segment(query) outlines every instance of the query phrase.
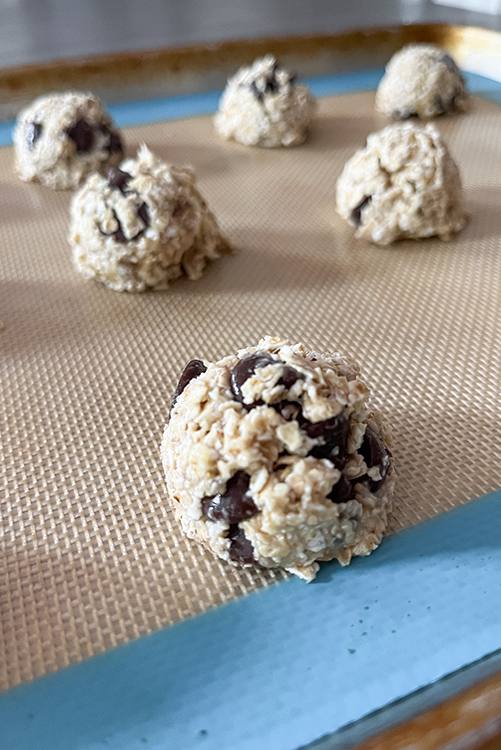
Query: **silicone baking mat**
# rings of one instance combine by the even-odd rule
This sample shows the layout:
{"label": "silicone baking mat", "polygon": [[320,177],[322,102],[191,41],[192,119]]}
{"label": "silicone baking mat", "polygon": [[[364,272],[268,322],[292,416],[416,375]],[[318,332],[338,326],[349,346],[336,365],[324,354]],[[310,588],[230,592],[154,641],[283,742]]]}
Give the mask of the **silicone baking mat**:
{"label": "silicone baking mat", "polygon": [[0,289],[1,414],[0,685],[4,689],[97,653],[282,578],[277,572],[238,570],[217,560],[181,536],[168,508],[159,458],[159,444],[173,389],[184,364],[193,357],[215,360],[272,333],[325,350],[339,349],[357,358],[376,402],[392,422],[399,477],[391,533],[490,492],[501,485],[500,365],[501,219],[498,203],[500,182],[499,106],[474,98],[467,114],[437,122],[461,168],[470,222],[454,241],[404,242],[382,249],[357,241],[333,210],[336,180],[345,161],[385,119],[374,114],[372,92],[323,99],[308,142],[297,150],[254,150],[216,140],[209,116],[144,126],[125,131],[130,152],[143,141],[167,160],[196,167],[200,188],[235,248],[235,253],[214,263],[199,282],[176,281],[168,291],[134,296],[114,293],[80,278],[73,268],[67,243],[69,195],[18,182],[12,174],[12,149],[0,151],[1,284]]}

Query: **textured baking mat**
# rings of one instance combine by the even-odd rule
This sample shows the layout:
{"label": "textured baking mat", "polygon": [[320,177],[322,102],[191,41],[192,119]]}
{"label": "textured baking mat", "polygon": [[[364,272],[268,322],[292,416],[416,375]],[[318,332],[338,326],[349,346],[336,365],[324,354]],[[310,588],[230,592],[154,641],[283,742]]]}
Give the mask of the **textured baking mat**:
{"label": "textured baking mat", "polygon": [[194,165],[201,189],[237,251],[212,265],[199,282],[177,281],[168,291],[135,296],[117,294],[81,279],[72,268],[66,238],[69,195],[18,182],[12,175],[12,150],[0,151],[0,218],[2,235],[0,297],[1,408],[0,687],[6,688],[107,649],[282,578],[274,572],[238,570],[217,560],[180,536],[166,501],[158,448],[174,385],[185,362],[194,357],[215,359],[257,340],[264,333],[281,335],[324,350],[339,349],[358,358],[376,401],[392,422],[399,473],[395,511],[389,531],[394,532],[492,491],[501,485],[501,420],[498,394],[500,378],[501,214],[497,205],[501,180],[498,105],[474,98],[469,114],[437,122],[461,168],[470,223],[454,242],[405,242],[383,250],[358,241],[333,211],[335,182],[345,161],[384,120],[373,113],[373,93],[362,93],[324,99],[308,143],[295,150],[273,151],[255,150],[216,141],[208,117],[138,127],[125,133],[131,152],[143,140],[169,161]]}

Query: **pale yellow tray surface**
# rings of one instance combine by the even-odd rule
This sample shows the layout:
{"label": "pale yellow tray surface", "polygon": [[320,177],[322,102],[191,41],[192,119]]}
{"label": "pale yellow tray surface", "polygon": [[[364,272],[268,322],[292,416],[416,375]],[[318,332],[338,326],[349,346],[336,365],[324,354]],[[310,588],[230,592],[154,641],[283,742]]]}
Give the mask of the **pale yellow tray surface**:
{"label": "pale yellow tray surface", "polygon": [[501,173],[500,108],[475,98],[467,115],[437,121],[462,171],[470,223],[455,241],[405,242],[383,249],[358,241],[334,212],[335,183],[345,161],[385,120],[373,113],[373,94],[365,93],[324,99],[307,145],[291,150],[258,150],[217,141],[208,116],[126,130],[130,152],[143,140],[168,161],[195,166],[201,189],[237,251],[213,264],[199,282],[176,281],[168,291],[135,296],[119,294],[82,279],[73,269],[67,238],[70,195],[19,182],[12,174],[12,149],[0,150],[1,279],[0,284],[0,410],[0,688],[5,688],[77,661],[282,578],[274,572],[239,570],[217,560],[181,535],[168,508],[158,447],[174,387],[185,363],[193,357],[214,360],[257,341],[262,334],[277,334],[326,351],[341,350],[357,358],[377,404],[394,426],[394,450],[399,476],[391,531],[397,531],[496,489],[501,483],[500,343],[501,249]]}

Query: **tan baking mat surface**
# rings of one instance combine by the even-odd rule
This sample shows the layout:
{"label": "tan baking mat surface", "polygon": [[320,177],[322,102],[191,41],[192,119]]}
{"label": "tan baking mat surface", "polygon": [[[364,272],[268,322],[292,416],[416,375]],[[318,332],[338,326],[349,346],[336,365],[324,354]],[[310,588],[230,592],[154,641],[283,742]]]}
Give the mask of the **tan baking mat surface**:
{"label": "tan baking mat surface", "polygon": [[264,333],[277,334],[326,350],[339,349],[357,357],[376,400],[392,421],[399,478],[392,532],[494,490],[501,485],[500,341],[501,251],[501,110],[495,105],[476,99],[469,114],[438,122],[462,170],[471,222],[455,242],[406,242],[384,250],[359,242],[333,212],[335,182],[345,160],[383,120],[373,113],[373,94],[355,94],[323,100],[309,143],[299,149],[278,151],[255,150],[216,141],[208,117],[128,129],[126,137],[131,148],[143,140],[169,161],[194,165],[203,192],[238,251],[212,265],[200,282],[177,281],[169,291],[135,296],[114,293],[80,278],[72,268],[66,239],[69,196],[18,182],[11,174],[12,149],[0,150],[1,285],[0,290],[1,419],[0,574],[0,688],[5,688],[82,659],[281,578],[273,572],[236,571],[180,536],[167,505],[159,457],[159,444],[174,385],[185,363],[193,357],[216,359],[254,342]]}

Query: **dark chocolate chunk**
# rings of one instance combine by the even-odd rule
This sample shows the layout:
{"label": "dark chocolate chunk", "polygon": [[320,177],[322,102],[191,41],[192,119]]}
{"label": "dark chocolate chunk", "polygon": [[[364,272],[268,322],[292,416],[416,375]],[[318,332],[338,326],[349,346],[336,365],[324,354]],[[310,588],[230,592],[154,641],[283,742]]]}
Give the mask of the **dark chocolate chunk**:
{"label": "dark chocolate chunk", "polygon": [[[114,233],[109,234],[102,232],[106,236],[112,236],[117,242],[124,243],[138,239],[149,225],[149,216],[146,204],[144,202],[139,208],[137,212],[138,216],[146,226],[132,237],[128,239],[125,235],[119,219],[115,211],[113,210],[114,217],[118,224],[118,228]],[[123,193],[127,192],[119,185],[115,186]],[[127,174],[126,172],[121,174]]]}
{"label": "dark chocolate chunk", "polygon": [[32,122],[25,125],[25,135],[28,147],[31,151],[34,147],[36,142],[40,136],[43,130],[43,124],[39,123]]}
{"label": "dark chocolate chunk", "polygon": [[347,443],[350,430],[350,420],[341,414],[331,419],[316,423],[307,422],[307,420],[299,421],[301,429],[305,431],[310,438],[317,438],[322,437],[324,440],[324,444],[315,446],[311,451],[309,455],[319,459],[327,458],[339,469],[343,468],[347,459],[346,453],[347,449]]}
{"label": "dark chocolate chunk", "polygon": [[117,167],[108,167],[106,171],[106,176],[108,180],[110,187],[119,189],[123,194],[127,193],[126,188],[128,181],[133,178],[128,172],[123,171]]}
{"label": "dark chocolate chunk", "polygon": [[115,132],[110,133],[109,143],[107,146],[107,150],[111,153],[123,153],[124,150],[121,138],[119,134]]}
{"label": "dark chocolate chunk", "polygon": [[101,132],[107,137],[107,142],[106,140],[104,144],[104,148],[110,153],[123,153],[123,146],[122,141],[120,135],[116,131],[112,131],[106,124],[102,124],[100,127]]}
{"label": "dark chocolate chunk", "polygon": [[457,65],[451,56],[447,54],[445,54],[441,57],[440,62],[444,63],[449,70],[453,73],[457,74],[462,79],[462,75]]}
{"label": "dark chocolate chunk", "polygon": [[117,242],[122,243],[127,243],[129,240],[125,235],[119,219],[115,211],[113,209],[113,215],[118,225],[118,229],[113,232],[109,233],[104,232],[100,230],[103,235],[113,237]]}
{"label": "dark chocolate chunk", "polygon": [[230,375],[230,387],[235,399],[242,404],[244,399],[241,389],[243,384],[253,375],[256,369],[267,366],[276,362],[268,353],[262,352],[258,352],[251,354],[246,354],[234,367]]}
{"label": "dark chocolate chunk", "polygon": [[409,109],[403,110],[396,110],[392,112],[392,119],[397,120],[401,120],[411,118],[418,117],[417,112]]}
{"label": "dark chocolate chunk", "polygon": [[279,64],[275,63],[272,68],[265,80],[264,87],[264,93],[273,93],[278,91],[279,85],[276,76],[276,74],[279,69]]}
{"label": "dark chocolate chunk", "polygon": [[351,215],[351,219],[354,224],[358,227],[362,224],[362,212],[365,207],[369,204],[372,199],[372,196],[366,196],[360,204],[352,210]]}
{"label": "dark chocolate chunk", "polygon": [[458,103],[458,99],[462,97],[463,91],[460,89],[456,89],[453,94],[450,101],[449,107],[449,111],[454,112],[457,110],[458,106],[457,101]]}
{"label": "dark chocolate chunk", "polygon": [[264,98],[264,93],[258,89],[257,85],[256,84],[253,80],[250,84],[250,90],[251,90],[253,94],[259,102],[262,102]]}
{"label": "dark chocolate chunk", "polygon": [[120,243],[124,243],[128,242],[128,238],[125,235],[119,220],[117,219],[118,224],[118,228],[112,235],[115,240],[116,241]]}
{"label": "dark chocolate chunk", "polygon": [[171,407],[171,411],[180,396],[189,383],[207,370],[207,369],[201,360],[196,359],[190,361],[185,367],[174,392]]}
{"label": "dark chocolate chunk", "polygon": [[438,114],[442,114],[446,112],[448,108],[447,102],[446,104],[438,94],[434,98],[434,103],[437,115]]}
{"label": "dark chocolate chunk", "polygon": [[148,209],[146,203],[142,202],[144,203],[139,207],[137,212],[138,216],[143,222],[145,226],[145,228],[150,226],[150,222]]}
{"label": "dark chocolate chunk", "polygon": [[80,118],[72,127],[67,128],[66,132],[69,138],[75,142],[77,153],[89,152],[92,148],[95,138],[95,134],[93,126],[84,118]]}
{"label": "dark chocolate chunk", "polygon": [[366,475],[356,480],[360,482],[365,481],[369,481],[369,487],[372,493],[377,491],[385,479],[389,464],[386,459],[391,454],[382,441],[372,430],[366,427],[363,443],[359,450],[368,468],[378,467],[382,478],[381,480],[373,480]]}
{"label": "dark chocolate chunk", "polygon": [[275,70],[273,73],[268,76],[265,83],[265,93],[275,93],[279,88],[279,84],[275,76]]}
{"label": "dark chocolate chunk", "polygon": [[236,524],[242,521],[250,518],[259,512],[249,493],[250,476],[244,471],[238,471],[227,483],[224,493],[211,497],[205,497],[202,501],[202,510],[205,517],[210,521],[223,521],[231,525]]}
{"label": "dark chocolate chunk", "polygon": [[315,439],[316,438],[323,437],[326,441],[339,436],[345,432],[348,421],[343,415],[338,415],[330,419],[313,423],[303,417],[298,420],[301,428],[307,433],[308,437]]}
{"label": "dark chocolate chunk", "polygon": [[[273,364],[281,364],[279,360],[275,360],[272,356],[265,352],[257,352],[253,354],[246,354],[235,366],[230,375],[230,387],[235,399],[242,404],[248,409],[263,405],[265,402],[261,400],[256,401],[249,405],[244,404],[242,389],[243,384],[254,374],[255,370]],[[278,380],[277,385],[281,385],[288,389],[290,389],[298,379],[304,377],[292,367],[284,364],[281,378]],[[283,401],[278,404],[269,404],[278,411],[280,411],[280,405],[286,403]]]}
{"label": "dark chocolate chunk", "polygon": [[449,99],[445,100],[438,96],[436,96],[434,102],[437,110],[437,114],[442,114],[448,112],[453,112],[457,110],[457,100],[461,97],[462,93],[461,89],[456,88]]}
{"label": "dark chocolate chunk", "polygon": [[367,427],[365,433],[362,445],[359,450],[368,468],[371,468],[375,466],[381,466],[387,454],[387,450],[383,443],[377,435]]}
{"label": "dark chocolate chunk", "polygon": [[333,503],[342,503],[347,502],[354,497],[355,491],[351,482],[343,475],[342,475],[338,481],[333,487],[331,491],[327,496]]}
{"label": "dark chocolate chunk", "polygon": [[282,401],[272,404],[268,405],[272,408],[284,418],[288,421],[295,419],[297,414],[300,407],[298,403],[293,402],[286,400],[280,400]]}
{"label": "dark chocolate chunk", "polygon": [[292,367],[288,365],[284,365],[283,370],[282,376],[278,381],[277,385],[283,385],[286,389],[290,389],[297,381],[299,379],[303,379],[302,375]]}
{"label": "dark chocolate chunk", "polygon": [[230,526],[228,537],[231,541],[229,552],[231,559],[246,564],[250,564],[255,563],[253,546],[249,539],[245,535],[244,531],[236,524]]}

